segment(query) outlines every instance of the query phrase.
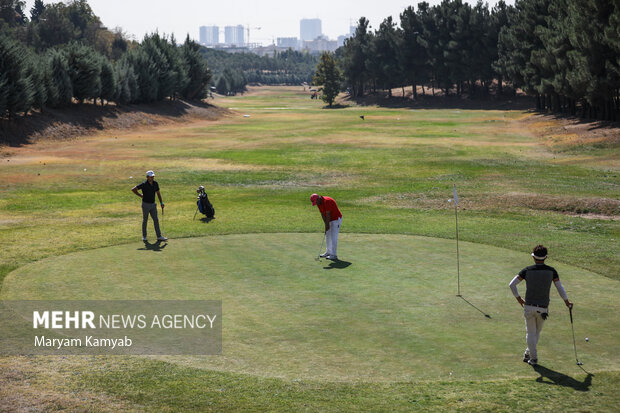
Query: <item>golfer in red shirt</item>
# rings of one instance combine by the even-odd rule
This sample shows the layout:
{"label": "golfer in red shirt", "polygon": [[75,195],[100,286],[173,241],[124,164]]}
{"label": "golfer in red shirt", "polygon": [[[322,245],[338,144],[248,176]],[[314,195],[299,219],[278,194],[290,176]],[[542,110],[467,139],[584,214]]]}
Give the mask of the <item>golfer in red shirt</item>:
{"label": "golfer in red shirt", "polygon": [[338,261],[337,250],[337,245],[339,232],[342,220],[342,215],[337,206],[335,200],[329,197],[316,194],[312,194],[310,198],[313,206],[317,205],[325,225],[326,248],[326,252],[320,256],[334,261]]}

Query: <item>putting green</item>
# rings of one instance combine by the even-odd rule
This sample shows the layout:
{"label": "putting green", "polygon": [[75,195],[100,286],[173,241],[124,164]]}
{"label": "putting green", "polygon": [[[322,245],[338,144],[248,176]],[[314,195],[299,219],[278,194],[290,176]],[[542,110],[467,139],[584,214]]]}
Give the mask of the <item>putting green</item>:
{"label": "putting green", "polygon": [[[455,241],[451,240],[399,235],[340,234],[339,254],[343,262],[315,261],[321,239],[319,234],[242,234],[172,240],[158,248],[136,243],[80,252],[43,260],[23,267],[8,275],[3,285],[1,299],[212,299],[223,300],[224,356],[193,357],[162,357],[169,361],[194,367],[290,379],[342,381],[405,381],[420,378],[490,378],[518,376],[529,372],[519,358],[525,346],[523,316],[507,285],[516,272],[531,261],[527,253],[461,242],[461,286],[464,299],[456,297]],[[550,261],[557,268],[571,299],[575,302],[575,330],[580,358],[591,371],[620,369],[620,331],[617,327],[620,283],[584,270]],[[575,364],[568,312],[552,287],[551,316],[544,329],[538,355],[545,366],[558,371],[571,371]]]}

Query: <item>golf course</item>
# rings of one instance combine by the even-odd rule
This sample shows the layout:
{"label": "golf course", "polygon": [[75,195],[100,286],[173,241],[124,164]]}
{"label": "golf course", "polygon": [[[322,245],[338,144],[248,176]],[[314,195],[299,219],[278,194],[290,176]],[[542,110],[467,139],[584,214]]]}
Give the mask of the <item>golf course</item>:
{"label": "golf course", "polygon": [[[223,354],[208,356],[0,356],[0,410],[139,411],[574,411],[613,412],[620,406],[620,150],[617,139],[586,139],[576,133],[556,133],[562,120],[495,104],[486,109],[448,108],[427,109],[405,104],[362,104],[344,99],[330,109],[299,86],[252,87],[246,94],[208,100],[226,111],[218,120],[191,119],[123,130],[102,130],[95,134],[66,140],[44,140],[17,147],[0,147],[0,234],[3,238],[0,265],[0,300],[221,300]],[[549,315],[538,346],[538,367],[521,362],[526,343],[523,311],[507,285],[521,269],[534,263],[530,254],[537,243],[549,248],[548,264],[556,268],[574,308],[572,327],[568,309],[553,287]],[[141,240],[141,201],[130,190],[143,181],[146,170],[154,170],[166,208],[159,218],[167,242],[157,242],[150,220],[147,243]],[[321,216],[308,199],[313,192],[334,198],[343,216],[336,261],[317,258],[325,249]],[[196,188],[203,184],[216,212],[211,221],[196,213]],[[453,184],[458,192],[458,273]]]}

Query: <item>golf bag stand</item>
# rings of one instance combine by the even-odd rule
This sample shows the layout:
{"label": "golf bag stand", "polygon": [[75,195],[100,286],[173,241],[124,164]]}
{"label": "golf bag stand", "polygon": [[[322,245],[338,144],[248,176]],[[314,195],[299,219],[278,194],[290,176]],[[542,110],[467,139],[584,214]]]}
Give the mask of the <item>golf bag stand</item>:
{"label": "golf bag stand", "polygon": [[197,204],[198,210],[208,218],[211,219],[214,217],[215,211],[213,206],[209,200],[206,192],[204,186],[200,185],[197,190],[198,195],[197,200]]}

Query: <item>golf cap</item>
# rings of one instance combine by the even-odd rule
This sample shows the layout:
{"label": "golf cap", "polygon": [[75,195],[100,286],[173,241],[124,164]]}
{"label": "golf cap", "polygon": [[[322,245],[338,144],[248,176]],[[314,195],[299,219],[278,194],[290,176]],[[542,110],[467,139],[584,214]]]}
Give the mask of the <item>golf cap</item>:
{"label": "golf cap", "polygon": [[319,195],[315,193],[310,196],[310,201],[311,201],[313,206],[316,206]]}
{"label": "golf cap", "polygon": [[146,176],[149,177],[154,177],[155,175],[153,171],[151,170],[150,170],[146,172]]}
{"label": "golf cap", "polygon": [[547,257],[547,255],[543,256],[544,257],[537,256],[533,253],[532,252],[531,256],[536,259],[539,260],[545,260]]}

